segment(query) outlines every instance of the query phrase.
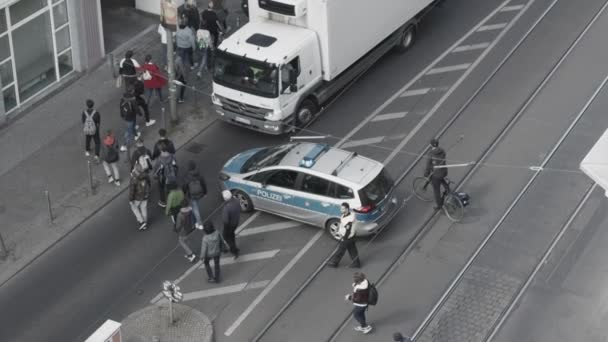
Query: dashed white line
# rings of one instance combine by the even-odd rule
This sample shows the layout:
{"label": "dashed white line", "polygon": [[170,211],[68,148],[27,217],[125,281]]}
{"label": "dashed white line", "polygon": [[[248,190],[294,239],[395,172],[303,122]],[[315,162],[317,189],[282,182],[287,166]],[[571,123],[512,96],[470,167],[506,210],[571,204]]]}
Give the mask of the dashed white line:
{"label": "dashed white line", "polygon": [[474,44],[470,45],[464,45],[457,47],[456,48],[451,51],[453,52],[463,52],[475,50],[483,49],[487,48],[490,44],[489,42],[485,42],[485,43]]}
{"label": "dashed white line", "polygon": [[374,122],[389,120],[398,119],[404,118],[408,113],[409,112],[399,112],[397,113],[391,113],[379,115],[373,118],[371,121]]}
{"label": "dashed white line", "polygon": [[471,64],[469,63],[465,63],[467,64],[462,64],[443,67],[434,68],[428,71],[427,75],[439,74],[440,73],[451,72],[456,71],[465,70],[469,68]]}
{"label": "dashed white line", "polygon": [[227,286],[215,288],[207,290],[196,291],[188,293],[183,293],[183,301],[187,301],[228,294],[233,293],[240,292],[245,290],[258,289],[266,287],[270,283],[269,279],[264,281],[255,282],[249,283],[242,283],[234,285]]}
{"label": "dashed white line", "polygon": [[344,143],[341,147],[344,148],[349,148],[378,143],[383,141],[384,140],[384,136],[379,136],[381,137],[376,137],[358,140],[349,141]]}
{"label": "dashed white line", "polygon": [[510,6],[506,6],[501,9],[501,12],[517,11],[522,9],[525,6],[523,5],[514,5]]}
{"label": "dashed white line", "polygon": [[257,211],[253,214],[235,230],[235,234],[237,235],[244,229],[254,220],[262,213],[258,211]]}
{"label": "dashed white line", "polygon": [[324,233],[324,231],[320,229],[315,235],[279,273],[264,289],[254,300],[246,309],[226,331],[224,334],[226,336],[230,336],[240,325],[255,308],[270,292],[291,269],[299,260],[317,241]]}
{"label": "dashed white line", "polygon": [[285,221],[287,222],[282,222],[271,224],[266,225],[258,227],[254,227],[242,230],[239,236],[246,236],[264,233],[275,231],[301,226],[302,224],[298,222],[292,221]]}
{"label": "dashed white line", "polygon": [[424,95],[428,93],[431,89],[429,88],[419,88],[421,89],[408,90],[404,92],[399,96],[403,97],[416,96],[420,95]]}
{"label": "dashed white line", "polygon": [[262,252],[258,252],[240,255],[239,258],[235,259],[231,256],[227,257],[220,258],[220,265],[227,265],[245,262],[255,261],[272,258],[278,254],[280,250],[276,249]]}
{"label": "dashed white line", "polygon": [[507,26],[507,23],[501,23],[499,24],[495,24],[482,26],[478,28],[477,32],[482,32],[486,31],[497,30],[502,29]]}

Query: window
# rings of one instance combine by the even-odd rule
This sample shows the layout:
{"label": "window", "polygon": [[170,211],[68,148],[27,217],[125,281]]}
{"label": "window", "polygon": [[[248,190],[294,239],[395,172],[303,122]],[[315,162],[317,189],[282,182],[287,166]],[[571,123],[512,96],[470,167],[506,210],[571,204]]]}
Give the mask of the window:
{"label": "window", "polygon": [[64,76],[68,73],[73,70],[72,56],[72,52],[71,49],[60,55],[58,57],[58,65],[60,74],[60,78]]}
{"label": "window", "polygon": [[296,181],[298,174],[296,171],[285,170],[281,170],[274,173],[268,179],[266,183],[267,185],[271,185],[284,188],[291,189],[295,188]]}
{"label": "window", "polygon": [[70,47],[70,41],[69,26],[65,26],[65,27],[56,32],[56,39],[57,51],[55,52],[59,53],[65,50],[69,47]]}
{"label": "window", "polygon": [[326,196],[328,192],[330,183],[329,181],[318,177],[306,174],[303,178],[301,189],[302,191],[317,195]]}
{"label": "window", "polygon": [[291,70],[295,70],[297,76],[301,75],[300,74],[300,68],[299,57],[297,57],[282,67],[281,72],[281,85],[282,83],[281,91],[282,93],[289,88],[290,84],[290,75],[289,75]]}
{"label": "window", "polygon": [[48,5],[47,0],[21,0],[16,3],[10,6],[9,11],[12,25],[14,25],[31,15],[40,10]]}
{"label": "window", "polygon": [[5,9],[0,9],[0,34],[1,34],[7,31],[6,11]]}
{"label": "window", "polygon": [[384,199],[392,189],[393,182],[384,168],[371,182],[358,192],[361,198],[361,200],[363,205],[376,205]]}
{"label": "window", "polygon": [[254,182],[262,183],[264,180],[268,178],[268,177],[272,172],[271,170],[270,172],[266,171],[268,172],[259,172],[252,175],[244,179],[246,180]]}
{"label": "window", "polygon": [[8,35],[3,35],[5,36],[0,37],[0,63],[9,57],[10,57],[9,39]]}
{"label": "window", "polygon": [[6,88],[2,91],[3,95],[5,111],[7,112],[11,110],[16,107],[17,103],[14,87],[15,86],[11,86]]}
{"label": "window", "polygon": [[332,197],[340,199],[350,199],[354,198],[354,193],[352,189],[336,183],[331,183],[331,189],[330,193]]}
{"label": "window", "polygon": [[68,15],[66,2],[65,1],[53,7],[54,26],[57,28],[68,22]]}
{"label": "window", "polygon": [[4,87],[5,87],[12,83],[14,79],[13,80],[13,75],[12,64],[11,60],[7,60],[9,61],[0,64],[0,84]]}

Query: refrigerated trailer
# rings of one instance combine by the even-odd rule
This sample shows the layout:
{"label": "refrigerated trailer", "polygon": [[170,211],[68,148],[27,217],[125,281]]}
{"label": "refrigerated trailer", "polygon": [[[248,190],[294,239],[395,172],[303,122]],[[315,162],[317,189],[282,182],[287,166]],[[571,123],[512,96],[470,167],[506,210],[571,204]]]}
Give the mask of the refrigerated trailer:
{"label": "refrigerated trailer", "polygon": [[413,44],[417,26],[421,18],[436,4],[437,0],[249,0],[249,22],[221,43],[214,58],[212,103],[219,118],[225,121],[270,134],[282,134],[308,125],[332,98],[392,49],[403,52]]}

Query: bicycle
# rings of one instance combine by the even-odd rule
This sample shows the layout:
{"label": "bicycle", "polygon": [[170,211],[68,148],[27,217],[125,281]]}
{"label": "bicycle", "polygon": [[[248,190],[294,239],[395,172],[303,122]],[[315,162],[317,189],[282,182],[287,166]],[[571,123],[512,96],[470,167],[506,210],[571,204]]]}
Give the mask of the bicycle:
{"label": "bicycle", "polygon": [[[461,199],[459,193],[452,191],[450,185],[455,183],[445,176],[445,180],[447,184],[447,189],[445,189],[442,195],[443,199],[443,203],[442,208],[448,218],[453,222],[460,222],[464,215],[464,209],[465,205]],[[421,177],[414,178],[413,185],[413,190],[416,197],[425,202],[431,202],[434,198],[432,186],[430,183],[430,177]]]}

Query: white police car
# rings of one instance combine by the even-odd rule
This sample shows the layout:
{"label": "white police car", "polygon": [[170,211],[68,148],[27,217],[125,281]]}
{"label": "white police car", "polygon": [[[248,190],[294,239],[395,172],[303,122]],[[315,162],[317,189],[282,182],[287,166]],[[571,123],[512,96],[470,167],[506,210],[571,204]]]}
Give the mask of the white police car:
{"label": "white police car", "polygon": [[389,222],[395,215],[399,208],[397,198],[394,193],[393,182],[381,163],[347,151],[321,144],[296,142],[277,146],[251,149],[234,156],[224,166],[220,176],[223,189],[229,189],[239,199],[242,211],[260,210],[327,229],[333,238],[338,238],[337,234],[341,204],[346,201],[354,211],[357,219],[355,226],[357,236],[370,235]]}

